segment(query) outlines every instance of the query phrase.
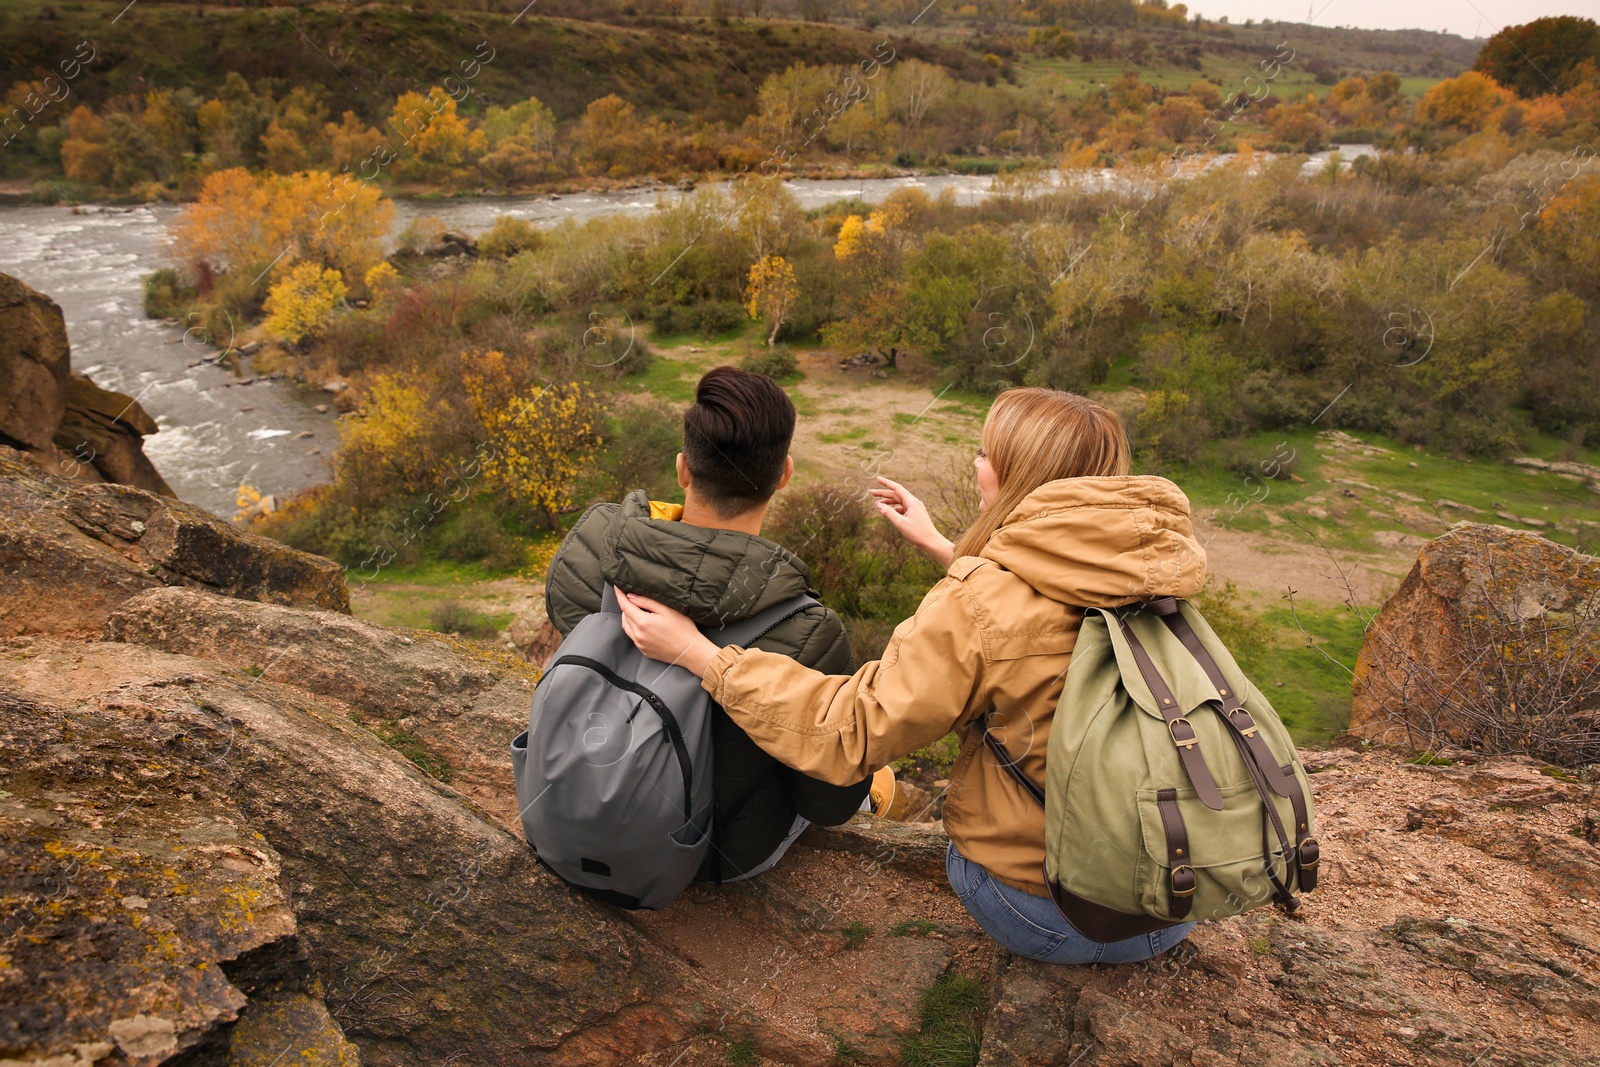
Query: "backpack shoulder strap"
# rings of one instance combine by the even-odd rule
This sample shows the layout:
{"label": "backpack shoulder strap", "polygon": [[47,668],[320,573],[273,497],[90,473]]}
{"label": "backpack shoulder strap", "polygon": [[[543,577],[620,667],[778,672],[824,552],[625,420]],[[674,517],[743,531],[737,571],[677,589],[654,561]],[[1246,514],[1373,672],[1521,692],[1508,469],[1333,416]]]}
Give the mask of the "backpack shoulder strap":
{"label": "backpack shoulder strap", "polygon": [[737,645],[743,647],[749,645],[786,620],[814,605],[820,606],[821,602],[808,594],[798,594],[747,618],[718,629],[704,631],[706,636],[720,646]]}
{"label": "backpack shoulder strap", "polygon": [[982,728],[982,737],[994,754],[999,764],[1041,806],[1045,805],[1046,799],[1044,790],[1026,776],[1018,763],[1005,748],[1003,744],[989,731],[985,724]]}

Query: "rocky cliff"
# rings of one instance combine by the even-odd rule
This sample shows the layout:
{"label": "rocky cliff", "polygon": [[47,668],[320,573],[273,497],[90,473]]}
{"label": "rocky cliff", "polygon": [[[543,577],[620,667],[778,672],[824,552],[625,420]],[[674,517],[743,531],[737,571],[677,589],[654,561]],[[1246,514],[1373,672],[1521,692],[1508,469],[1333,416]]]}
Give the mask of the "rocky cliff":
{"label": "rocky cliff", "polygon": [[142,450],[141,438],[159,431],[156,423],[131,396],[102,388],[70,368],[70,352],[63,314],[54,301],[11,276],[0,273],[0,442],[27,452],[48,470],[83,482],[119,482],[168,496],[174,494]]}
{"label": "rocky cliff", "polygon": [[14,613],[31,597],[58,606],[61,621],[30,608],[0,646],[0,1064],[469,1065],[967,1062],[987,1065],[1600,1064],[1600,835],[1593,782],[1532,760],[1447,752],[1425,765],[1367,743],[1305,753],[1322,819],[1323,881],[1292,919],[1272,910],[1207,924],[1162,959],[1124,967],[1050,968],[1006,956],[972,924],[943,881],[944,836],[934,829],[861,817],[845,829],[807,832],[778,869],[752,883],[695,888],[661,913],[624,913],[572,893],[541,867],[518,833],[506,743],[524,723],[537,669],[517,657],[432,633],[384,628],[350,618],[312,577],[326,564],[226,528],[182,534],[194,517],[151,495],[52,481],[15,459],[0,467],[0,592]]}

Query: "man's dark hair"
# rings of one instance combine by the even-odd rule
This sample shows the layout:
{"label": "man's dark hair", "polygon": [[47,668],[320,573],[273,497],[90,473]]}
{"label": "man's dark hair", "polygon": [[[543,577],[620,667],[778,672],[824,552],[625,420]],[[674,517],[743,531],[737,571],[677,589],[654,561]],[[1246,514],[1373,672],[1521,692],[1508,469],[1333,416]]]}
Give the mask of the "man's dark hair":
{"label": "man's dark hair", "polygon": [[731,517],[771,500],[782,476],[796,421],[796,409],[786,393],[771,378],[724,365],[709,370],[697,383],[695,403],[683,414],[684,435],[683,450],[695,492],[722,518]]}

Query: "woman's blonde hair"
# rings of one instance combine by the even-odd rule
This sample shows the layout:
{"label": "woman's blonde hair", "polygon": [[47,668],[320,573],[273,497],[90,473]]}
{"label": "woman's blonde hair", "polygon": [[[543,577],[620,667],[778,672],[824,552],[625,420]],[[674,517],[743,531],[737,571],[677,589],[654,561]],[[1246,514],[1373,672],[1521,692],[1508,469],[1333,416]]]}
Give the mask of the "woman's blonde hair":
{"label": "woman's blonde hair", "polygon": [[999,394],[987,417],[982,434],[982,446],[999,482],[996,497],[955,545],[955,556],[976,555],[1027,496],[1047,482],[1071,477],[1128,475],[1131,469],[1130,448],[1123,422],[1116,412],[1083,395],[1046,388],[1032,387],[1007,390]]}

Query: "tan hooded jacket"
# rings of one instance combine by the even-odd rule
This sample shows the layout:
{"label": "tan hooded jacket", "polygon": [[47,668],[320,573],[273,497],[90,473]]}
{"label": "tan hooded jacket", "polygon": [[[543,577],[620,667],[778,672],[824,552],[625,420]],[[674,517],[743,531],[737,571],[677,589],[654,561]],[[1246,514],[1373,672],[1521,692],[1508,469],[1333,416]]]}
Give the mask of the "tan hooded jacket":
{"label": "tan hooded jacket", "polygon": [[1192,597],[1202,586],[1206,572],[1205,550],[1193,534],[1188,499],[1173,481],[1155,475],[1067,478],[1044,484],[1021,503],[977,557],[958,557],[913,614],[896,628],[882,657],[849,676],[823,675],[779,654],[731,647],[721,650],[709,665],[702,685],[758,744],[788,765],[812,776],[844,786],[956,729],[962,741],[945,799],[944,824],[958,851],[1008,885],[1043,897],[1044,812],[984,747],[981,727],[985,721],[1032,780],[1042,784],[1049,731],[1085,607],[1114,607],[1157,596]]}

